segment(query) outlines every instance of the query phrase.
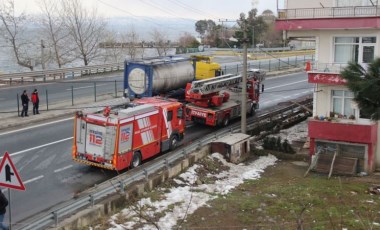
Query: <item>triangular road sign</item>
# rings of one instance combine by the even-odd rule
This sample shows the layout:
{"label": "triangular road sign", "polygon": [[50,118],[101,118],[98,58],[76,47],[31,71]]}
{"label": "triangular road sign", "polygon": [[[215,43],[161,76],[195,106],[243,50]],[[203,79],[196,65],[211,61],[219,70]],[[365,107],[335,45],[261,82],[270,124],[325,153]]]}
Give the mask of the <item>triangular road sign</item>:
{"label": "triangular road sign", "polygon": [[16,168],[11,160],[10,156],[7,151],[5,153],[2,160],[0,164],[0,186],[21,190],[25,190],[25,187],[21,180],[21,179],[16,169]]}

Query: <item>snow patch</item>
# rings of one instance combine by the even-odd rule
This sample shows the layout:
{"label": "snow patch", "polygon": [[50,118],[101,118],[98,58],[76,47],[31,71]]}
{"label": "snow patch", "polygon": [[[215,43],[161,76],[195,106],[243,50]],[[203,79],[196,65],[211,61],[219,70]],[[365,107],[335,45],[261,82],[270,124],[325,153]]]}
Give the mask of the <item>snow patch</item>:
{"label": "snow patch", "polygon": [[[228,171],[223,171],[215,175],[207,175],[218,179],[212,184],[208,184],[194,185],[198,178],[196,169],[204,166],[196,164],[188,169],[188,170],[177,177],[181,179],[173,179],[177,184],[186,185],[182,187],[171,188],[164,196],[163,200],[153,201],[149,198],[142,198],[135,207],[122,210],[121,214],[128,219],[128,223],[118,224],[114,222],[117,214],[111,217],[110,223],[113,227],[110,230],[129,229],[157,229],[156,225],[161,229],[171,229],[178,224],[185,220],[187,216],[193,213],[199,208],[207,205],[208,201],[217,198],[217,195],[226,195],[233,189],[244,182],[244,180],[252,180],[259,179],[261,174],[266,167],[274,165],[277,159],[272,155],[260,157],[259,159],[247,165],[237,165],[227,162],[220,153],[215,153],[208,157],[220,160],[223,165],[230,167]],[[147,218],[136,218],[142,213]],[[156,216],[160,216],[159,221],[154,221]],[[152,221],[147,221],[147,219]]]}

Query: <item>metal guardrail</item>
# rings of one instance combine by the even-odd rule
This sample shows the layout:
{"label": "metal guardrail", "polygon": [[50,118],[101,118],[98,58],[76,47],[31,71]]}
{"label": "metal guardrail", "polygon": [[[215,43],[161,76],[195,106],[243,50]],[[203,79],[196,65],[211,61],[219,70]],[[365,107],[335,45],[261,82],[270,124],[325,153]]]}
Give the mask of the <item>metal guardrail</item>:
{"label": "metal guardrail", "polygon": [[[111,184],[115,186],[107,186],[105,188],[85,196],[69,202],[49,213],[33,217],[31,219],[27,220],[28,226],[21,227],[22,230],[29,230],[42,229],[52,225],[58,226],[59,219],[79,211],[85,207],[94,206],[96,202],[109,195],[118,192],[123,192],[125,187],[133,183],[133,182],[147,178],[152,174],[165,167],[170,167],[170,164],[184,157],[198,148],[207,144],[218,138],[223,137],[231,133],[240,132],[240,124],[235,124],[230,127],[222,129],[206,136],[201,139],[173,152],[169,155],[165,155],[157,159],[158,161],[150,165],[144,165],[141,167],[131,170],[126,173],[134,174],[129,176],[125,174],[120,175],[103,183]],[[251,123],[248,127],[248,131],[254,124],[265,119],[270,119],[276,115],[286,116],[286,113],[292,114],[298,112],[296,108],[302,109],[300,105],[295,104],[275,110],[250,119]],[[312,99],[308,99],[298,104],[309,105],[312,103]],[[102,187],[100,184],[96,187]]]}
{"label": "metal guardrail", "polygon": [[109,64],[95,65],[79,67],[67,68],[56,69],[25,72],[10,73],[0,74],[0,81],[7,81],[11,83],[13,81],[20,81],[22,82],[30,78],[33,82],[40,78],[44,82],[50,79],[54,80],[58,79],[73,78],[78,75],[80,76],[114,71],[123,70],[124,66],[124,63],[111,63]]}
{"label": "metal guardrail", "polygon": [[283,19],[294,19],[329,18],[333,18],[356,17],[376,17],[380,15],[380,6],[353,6],[349,7],[337,7],[315,8],[309,8],[287,9],[278,9],[278,19],[282,20]]}

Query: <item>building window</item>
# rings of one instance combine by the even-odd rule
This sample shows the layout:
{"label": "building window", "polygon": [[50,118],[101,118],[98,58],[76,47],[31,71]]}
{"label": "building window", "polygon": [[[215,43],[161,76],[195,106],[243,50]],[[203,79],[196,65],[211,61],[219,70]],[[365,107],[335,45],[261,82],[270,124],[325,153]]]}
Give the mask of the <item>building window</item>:
{"label": "building window", "polygon": [[345,64],[349,62],[364,63],[369,63],[373,61],[375,56],[376,37],[334,37],[334,63],[341,63]]}
{"label": "building window", "polygon": [[355,115],[355,109],[352,109],[352,103],[354,96],[352,92],[343,90],[332,90],[332,112],[343,116],[347,118],[351,115]]}

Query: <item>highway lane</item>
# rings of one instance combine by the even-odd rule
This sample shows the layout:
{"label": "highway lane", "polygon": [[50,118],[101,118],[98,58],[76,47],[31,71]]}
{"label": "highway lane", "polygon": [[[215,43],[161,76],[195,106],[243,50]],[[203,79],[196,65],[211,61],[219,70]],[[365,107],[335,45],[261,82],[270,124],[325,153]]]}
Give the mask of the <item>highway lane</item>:
{"label": "highway lane", "polygon": [[[23,181],[26,181],[26,192],[13,192],[12,201],[12,207],[13,221],[19,221],[32,214],[43,211],[56,204],[69,200],[79,192],[84,190],[92,185],[108,179],[115,175],[115,172],[105,171],[74,163],[71,159],[72,131],[73,124],[72,119],[66,119],[61,122],[51,124],[37,127],[27,130],[5,134],[0,133],[0,144],[3,150],[8,150],[20,173]],[[261,108],[265,108],[274,106],[279,102],[293,99],[311,93],[312,87],[308,85],[305,72],[281,77],[268,78],[265,82],[266,89],[261,98]],[[193,126],[187,130],[186,140],[191,140],[195,138],[207,134],[214,129],[207,127],[199,128],[199,126]]]}
{"label": "highway lane", "polygon": [[[83,80],[79,79],[48,83],[40,83],[33,85],[24,85],[0,88],[0,112],[9,111],[17,111],[17,94],[21,95],[22,90],[27,89],[29,96],[36,87],[39,91],[40,101],[40,106],[41,110],[46,109],[47,100],[46,97],[46,91],[48,95],[48,102],[50,106],[61,101],[66,101],[71,102],[72,94],[72,86],[74,90],[74,104],[76,99],[87,97],[95,100],[94,96],[95,92],[94,86],[94,82],[96,82],[96,95],[98,96],[106,94],[115,94],[115,80],[116,82],[116,89],[120,95],[123,90],[123,72],[119,72],[104,76],[87,77]],[[220,63],[223,70],[227,70],[227,73],[235,73],[242,70],[242,57],[223,57],[219,56],[214,59],[214,61]],[[248,68],[261,68],[267,70],[270,68],[273,70],[279,67],[277,59],[270,59],[266,60],[257,60],[248,62]],[[280,66],[283,67],[285,66],[298,64],[304,60],[304,56],[297,57],[281,58]],[[311,59],[311,54],[305,57]]]}

